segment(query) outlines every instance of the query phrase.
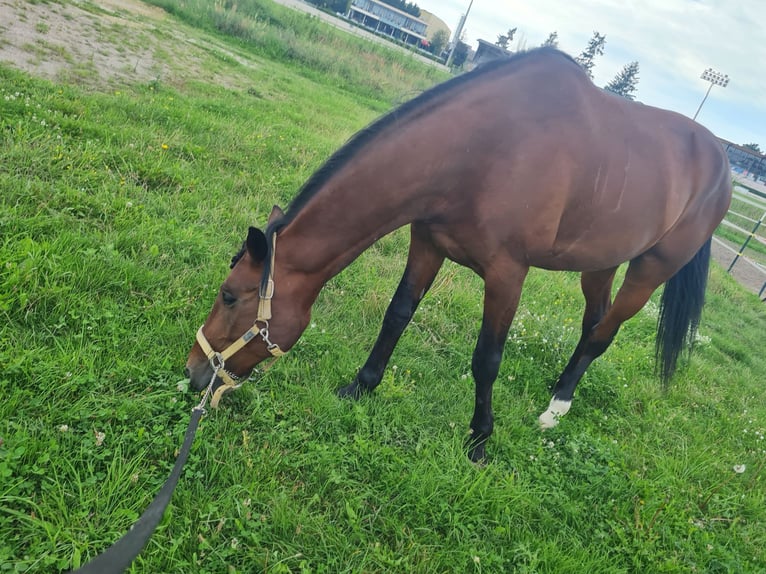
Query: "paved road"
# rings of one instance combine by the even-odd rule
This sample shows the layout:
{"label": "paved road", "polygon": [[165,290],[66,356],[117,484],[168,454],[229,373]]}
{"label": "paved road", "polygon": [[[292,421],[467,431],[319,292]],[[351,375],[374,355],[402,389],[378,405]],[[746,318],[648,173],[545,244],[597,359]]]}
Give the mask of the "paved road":
{"label": "paved road", "polygon": [[290,8],[304,12],[317,17],[335,27],[360,37],[373,41],[390,48],[399,50],[425,63],[446,71],[450,70],[447,67],[417,53],[411,51],[351,24],[345,19],[328,14],[301,0],[273,0],[276,2]]}

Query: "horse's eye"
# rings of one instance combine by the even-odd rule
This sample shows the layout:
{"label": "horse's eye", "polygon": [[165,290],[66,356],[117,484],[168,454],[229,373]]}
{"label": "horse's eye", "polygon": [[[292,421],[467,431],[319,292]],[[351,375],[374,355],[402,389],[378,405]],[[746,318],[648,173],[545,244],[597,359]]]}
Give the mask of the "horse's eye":
{"label": "horse's eye", "polygon": [[237,299],[237,298],[230,293],[226,291],[222,291],[221,293],[223,302],[226,307],[231,307],[236,303]]}

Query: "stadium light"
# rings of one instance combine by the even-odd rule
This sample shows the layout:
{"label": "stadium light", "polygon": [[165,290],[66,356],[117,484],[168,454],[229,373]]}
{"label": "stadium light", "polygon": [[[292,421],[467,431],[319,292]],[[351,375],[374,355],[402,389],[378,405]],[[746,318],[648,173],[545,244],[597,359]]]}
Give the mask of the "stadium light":
{"label": "stadium light", "polygon": [[446,67],[450,67],[454,58],[456,50],[460,42],[462,33],[464,26],[469,14],[474,0],[470,0],[467,11],[461,17],[451,45],[451,49],[446,63]]}
{"label": "stadium light", "polygon": [[729,76],[721,73],[711,68],[707,68],[700,77],[704,80],[710,83],[703,99],[694,115],[693,119],[695,121],[713,86],[716,85],[720,86],[725,89],[729,82]]}

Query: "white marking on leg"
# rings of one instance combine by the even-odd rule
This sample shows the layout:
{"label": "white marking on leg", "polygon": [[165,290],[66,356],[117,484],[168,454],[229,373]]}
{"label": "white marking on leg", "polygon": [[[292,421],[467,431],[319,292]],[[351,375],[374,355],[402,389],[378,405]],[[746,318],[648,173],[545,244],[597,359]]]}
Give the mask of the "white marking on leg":
{"label": "white marking on leg", "polygon": [[561,417],[568,413],[571,407],[571,400],[560,400],[555,398],[551,399],[548,409],[539,416],[539,424],[543,430],[555,427],[559,422],[560,417]]}

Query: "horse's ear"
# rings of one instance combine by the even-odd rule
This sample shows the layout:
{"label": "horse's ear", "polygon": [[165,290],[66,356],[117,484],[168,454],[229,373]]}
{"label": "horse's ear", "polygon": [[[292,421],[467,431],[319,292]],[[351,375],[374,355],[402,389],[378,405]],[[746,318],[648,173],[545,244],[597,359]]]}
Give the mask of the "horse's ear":
{"label": "horse's ear", "polygon": [[249,227],[246,243],[246,247],[249,254],[254,263],[260,263],[266,259],[268,249],[267,246],[267,240],[264,233],[260,229],[253,227]]}
{"label": "horse's ear", "polygon": [[282,210],[279,206],[275,205],[274,205],[272,209],[271,213],[268,219],[269,224],[276,220],[281,218],[285,216]]}

